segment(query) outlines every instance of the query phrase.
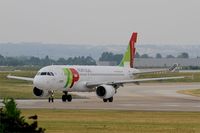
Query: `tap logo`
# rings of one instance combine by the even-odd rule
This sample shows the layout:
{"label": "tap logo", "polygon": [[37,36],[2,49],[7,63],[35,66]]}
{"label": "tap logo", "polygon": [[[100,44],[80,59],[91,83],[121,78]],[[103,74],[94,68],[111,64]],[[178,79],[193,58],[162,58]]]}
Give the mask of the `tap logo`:
{"label": "tap logo", "polygon": [[67,78],[66,79],[66,83],[64,87],[65,88],[72,88],[74,84],[74,83],[78,81],[80,77],[78,72],[73,68],[65,68],[63,69],[65,74]]}

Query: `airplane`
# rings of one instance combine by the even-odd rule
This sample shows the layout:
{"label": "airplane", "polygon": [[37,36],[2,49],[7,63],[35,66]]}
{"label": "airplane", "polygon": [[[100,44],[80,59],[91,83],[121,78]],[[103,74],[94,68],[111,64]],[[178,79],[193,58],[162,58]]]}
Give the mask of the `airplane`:
{"label": "airplane", "polygon": [[127,49],[121,61],[121,63],[117,66],[92,66],[70,65],[52,65],[41,68],[35,76],[34,78],[14,76],[8,74],[7,78],[13,79],[24,80],[33,82],[33,92],[35,96],[42,97],[48,97],[49,102],[54,102],[54,91],[61,91],[65,94],[62,95],[62,101],[65,102],[67,101],[70,102],[72,101],[72,96],[67,92],[96,92],[96,94],[99,98],[103,99],[103,102],[113,102],[113,96],[117,93],[117,89],[125,84],[133,83],[137,84],[141,82],[154,81],[166,80],[173,79],[180,79],[185,78],[184,76],[170,77],[152,78],[136,79],[137,75],[142,74],[158,72],[173,72],[177,69],[178,65],[177,63],[168,69],[161,70],[157,71],[141,71],[137,69],[133,68],[134,63],[134,59],[136,50],[135,45],[137,38],[137,32],[133,32]]}

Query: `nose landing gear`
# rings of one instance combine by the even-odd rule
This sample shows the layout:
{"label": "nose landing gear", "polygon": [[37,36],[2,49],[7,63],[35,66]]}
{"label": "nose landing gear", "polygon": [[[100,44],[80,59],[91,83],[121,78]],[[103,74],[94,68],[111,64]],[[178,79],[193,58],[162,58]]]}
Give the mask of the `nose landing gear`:
{"label": "nose landing gear", "polygon": [[108,102],[106,101],[113,102],[113,97],[107,99],[103,99],[103,102]]}
{"label": "nose landing gear", "polygon": [[63,91],[64,95],[62,97],[62,101],[65,102],[67,101],[70,102],[72,101],[72,96],[67,94],[69,93],[67,91]]}

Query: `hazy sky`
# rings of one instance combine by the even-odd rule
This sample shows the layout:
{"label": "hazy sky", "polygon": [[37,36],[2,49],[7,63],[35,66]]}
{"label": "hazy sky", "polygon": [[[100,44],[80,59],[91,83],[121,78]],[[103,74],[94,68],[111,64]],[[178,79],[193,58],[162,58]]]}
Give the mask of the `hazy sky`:
{"label": "hazy sky", "polygon": [[200,44],[200,0],[0,0],[0,42],[38,42],[53,43],[76,44],[127,44],[132,31],[137,31],[139,34],[139,43],[159,43],[164,44],[168,43],[183,44]]}

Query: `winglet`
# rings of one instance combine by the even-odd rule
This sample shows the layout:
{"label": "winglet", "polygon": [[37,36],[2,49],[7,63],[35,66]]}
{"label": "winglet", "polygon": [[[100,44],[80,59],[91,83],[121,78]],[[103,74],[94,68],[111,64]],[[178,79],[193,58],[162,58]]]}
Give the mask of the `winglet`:
{"label": "winglet", "polygon": [[174,72],[179,70],[179,65],[180,64],[176,63],[168,69],[170,72]]}

